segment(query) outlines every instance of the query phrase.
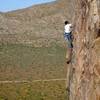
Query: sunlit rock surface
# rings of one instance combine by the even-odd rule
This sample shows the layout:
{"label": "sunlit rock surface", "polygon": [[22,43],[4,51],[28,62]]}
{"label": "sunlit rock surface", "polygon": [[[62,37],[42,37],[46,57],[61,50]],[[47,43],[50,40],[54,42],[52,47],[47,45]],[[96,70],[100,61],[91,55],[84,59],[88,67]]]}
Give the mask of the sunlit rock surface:
{"label": "sunlit rock surface", "polygon": [[70,90],[69,95],[70,100],[100,100],[100,0],[75,0],[74,2],[76,1],[75,7],[76,11],[75,17],[73,21],[75,25],[74,36],[75,37],[74,42],[74,46],[72,63],[70,66],[71,70],[69,74],[70,74],[69,81],[69,85],[68,83]]}

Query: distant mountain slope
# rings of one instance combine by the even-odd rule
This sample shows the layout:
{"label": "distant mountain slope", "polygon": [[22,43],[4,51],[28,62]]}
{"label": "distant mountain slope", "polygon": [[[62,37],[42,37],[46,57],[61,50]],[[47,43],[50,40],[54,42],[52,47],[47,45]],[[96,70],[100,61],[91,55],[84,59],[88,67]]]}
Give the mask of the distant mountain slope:
{"label": "distant mountain slope", "polygon": [[[0,21],[1,19],[0,28],[0,34],[3,39],[3,40],[0,41],[5,41],[10,42],[11,38],[14,40],[11,42],[22,42],[22,41],[26,42],[30,42],[32,43],[34,39],[40,38],[57,39],[63,40],[63,22],[67,19],[71,20],[72,19],[71,15],[73,11],[71,7],[70,0],[60,0],[50,3],[38,5],[32,6],[28,8],[18,10],[2,14],[0,14]],[[7,34],[9,35],[5,37],[5,34]]]}

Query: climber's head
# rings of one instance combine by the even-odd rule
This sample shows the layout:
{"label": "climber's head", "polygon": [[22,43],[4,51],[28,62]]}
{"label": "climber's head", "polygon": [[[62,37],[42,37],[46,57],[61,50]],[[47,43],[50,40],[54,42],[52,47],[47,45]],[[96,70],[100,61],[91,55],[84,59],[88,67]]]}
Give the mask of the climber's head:
{"label": "climber's head", "polygon": [[69,21],[65,21],[65,25],[69,24]]}

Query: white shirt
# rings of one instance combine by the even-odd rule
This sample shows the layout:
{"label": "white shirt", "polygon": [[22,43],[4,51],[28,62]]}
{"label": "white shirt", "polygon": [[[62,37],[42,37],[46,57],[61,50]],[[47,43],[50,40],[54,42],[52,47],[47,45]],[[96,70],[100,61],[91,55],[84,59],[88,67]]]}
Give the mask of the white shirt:
{"label": "white shirt", "polygon": [[66,25],[65,25],[64,29],[65,27],[65,33],[69,33],[72,32],[72,24],[68,24]]}

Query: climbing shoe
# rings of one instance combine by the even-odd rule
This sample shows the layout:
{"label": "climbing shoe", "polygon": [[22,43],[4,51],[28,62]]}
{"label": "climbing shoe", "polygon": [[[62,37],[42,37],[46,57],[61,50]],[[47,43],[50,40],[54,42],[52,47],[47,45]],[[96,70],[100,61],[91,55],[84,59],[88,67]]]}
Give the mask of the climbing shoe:
{"label": "climbing shoe", "polygon": [[66,63],[68,64],[72,61],[70,60],[66,61]]}

